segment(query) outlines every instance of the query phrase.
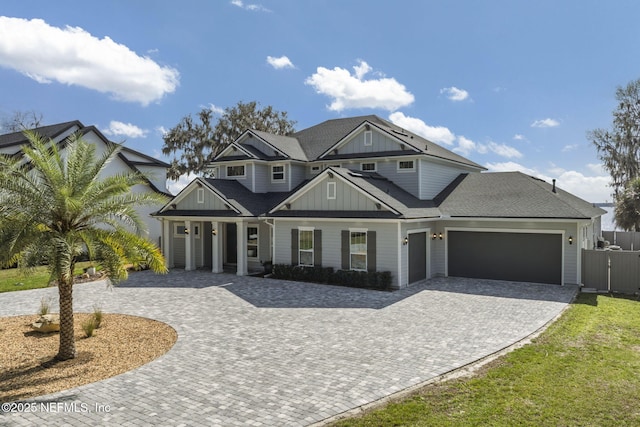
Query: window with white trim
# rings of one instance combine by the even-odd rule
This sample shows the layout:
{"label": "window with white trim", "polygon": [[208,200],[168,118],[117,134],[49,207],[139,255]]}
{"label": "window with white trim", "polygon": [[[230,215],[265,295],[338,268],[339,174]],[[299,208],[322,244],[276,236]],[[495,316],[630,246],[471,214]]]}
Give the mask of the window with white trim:
{"label": "window with white trim", "polygon": [[332,199],[330,200],[336,199],[336,183],[334,182],[328,182],[327,185],[327,199]]}
{"label": "window with white trim", "polygon": [[367,146],[371,146],[372,144],[372,131],[365,131],[364,134],[364,145]]}
{"label": "window with white trim", "polygon": [[298,234],[299,240],[298,244],[299,252],[299,265],[304,266],[314,266],[314,230],[311,228],[299,228]]}
{"label": "window with white trim", "polygon": [[177,237],[184,238],[186,233],[185,234],[186,227],[184,223],[174,223],[174,237]]}
{"label": "window with white trim", "polygon": [[397,168],[399,172],[413,172],[415,169],[415,162],[412,160],[407,160],[405,161],[398,161],[398,166]]}
{"label": "window with white trim", "polygon": [[314,174],[318,174],[320,172],[321,168],[321,166],[317,165],[311,167],[311,173]]}
{"label": "window with white trim", "polygon": [[247,258],[258,258],[258,250],[259,246],[258,244],[259,240],[258,225],[249,225],[247,228]]}
{"label": "window with white trim", "polygon": [[198,188],[197,191],[197,203],[199,204],[203,204],[204,202],[204,189],[202,188]]}
{"label": "window with white trim", "polygon": [[238,165],[234,166],[227,166],[226,173],[227,177],[245,177],[245,165]]}
{"label": "window with white trim", "polygon": [[367,271],[367,231],[350,231],[350,269],[352,270]]}
{"label": "window with white trim", "polygon": [[271,166],[271,181],[274,182],[284,182],[285,180],[285,166],[283,165],[275,165]]}
{"label": "window with white trim", "polygon": [[362,163],[361,166],[361,170],[364,171],[375,171],[377,170],[375,162],[371,162],[367,163]]}

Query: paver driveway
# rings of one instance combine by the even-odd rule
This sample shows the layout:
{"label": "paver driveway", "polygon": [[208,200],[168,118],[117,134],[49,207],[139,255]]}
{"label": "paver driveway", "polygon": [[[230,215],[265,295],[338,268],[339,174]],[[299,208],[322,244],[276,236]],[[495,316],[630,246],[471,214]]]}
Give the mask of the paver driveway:
{"label": "paver driveway", "polygon": [[[103,281],[74,287],[75,310],[90,312],[93,304],[101,304],[105,312],[117,312],[149,317],[166,322],[178,331],[178,341],[168,353],[143,367],[106,380],[30,400],[37,402],[62,402],[92,409],[97,405],[109,405],[109,412],[0,413],[0,425],[176,425],[309,425],[425,381],[497,351],[531,334],[557,315],[575,295],[577,287],[512,283],[450,278],[435,279],[393,293],[198,272],[172,271],[167,277],[145,272],[132,274],[127,282],[109,290]],[[43,295],[57,295],[54,288],[0,294],[0,316],[35,313]]]}

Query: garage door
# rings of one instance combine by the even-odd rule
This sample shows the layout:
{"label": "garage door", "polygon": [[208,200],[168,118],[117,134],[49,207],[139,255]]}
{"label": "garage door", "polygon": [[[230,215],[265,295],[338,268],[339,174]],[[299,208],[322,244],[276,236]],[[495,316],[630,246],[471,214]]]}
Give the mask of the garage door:
{"label": "garage door", "polygon": [[448,231],[448,276],[492,279],[541,283],[562,284],[562,235],[560,234],[452,231]]}
{"label": "garage door", "polygon": [[427,274],[427,232],[421,232],[419,233],[412,233],[408,235],[409,242],[409,284],[426,278]]}

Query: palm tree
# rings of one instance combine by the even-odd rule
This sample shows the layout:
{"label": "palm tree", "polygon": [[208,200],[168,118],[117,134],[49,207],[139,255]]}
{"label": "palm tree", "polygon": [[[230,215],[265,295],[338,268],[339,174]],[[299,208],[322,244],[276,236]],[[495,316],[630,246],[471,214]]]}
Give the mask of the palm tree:
{"label": "palm tree", "polygon": [[48,265],[52,280],[56,278],[58,285],[60,312],[60,341],[56,360],[68,360],[76,356],[73,319],[73,275],[75,264],[79,257],[86,254],[103,268],[113,283],[127,278],[127,265],[146,265],[155,272],[166,273],[166,268],[163,256],[157,246],[142,236],[145,226],[135,209],[138,205],[160,204],[166,201],[164,196],[149,192],[132,192],[132,187],[146,184],[146,177],[137,173],[126,173],[100,178],[101,173],[120,150],[119,144],[109,144],[102,155],[96,155],[96,146],[87,142],[79,134],[68,138],[63,147],[28,130],[26,134],[30,144],[24,147],[22,159],[0,154],[0,265],[18,265],[26,270],[42,263]]}

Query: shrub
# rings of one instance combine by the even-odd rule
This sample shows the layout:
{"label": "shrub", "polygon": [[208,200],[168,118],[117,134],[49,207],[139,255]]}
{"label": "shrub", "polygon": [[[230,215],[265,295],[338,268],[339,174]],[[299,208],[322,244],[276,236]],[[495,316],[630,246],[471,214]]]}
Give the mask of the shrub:
{"label": "shrub", "polygon": [[392,277],[390,271],[376,272],[370,272],[347,270],[336,270],[332,267],[324,267],[316,266],[310,267],[289,265],[285,264],[274,264],[272,277],[277,279],[319,283],[326,283],[334,285],[351,287],[366,288],[384,290],[390,290]]}
{"label": "shrub", "polygon": [[40,306],[38,312],[39,315],[42,316],[49,314],[51,310],[51,299],[49,298],[42,297],[41,299]]}
{"label": "shrub", "polygon": [[100,306],[94,305],[93,318],[95,325],[96,329],[100,328],[102,320],[103,320],[103,312]]}
{"label": "shrub", "polygon": [[87,338],[92,337],[96,328],[96,322],[94,317],[92,316],[84,322],[81,325],[86,337]]}

